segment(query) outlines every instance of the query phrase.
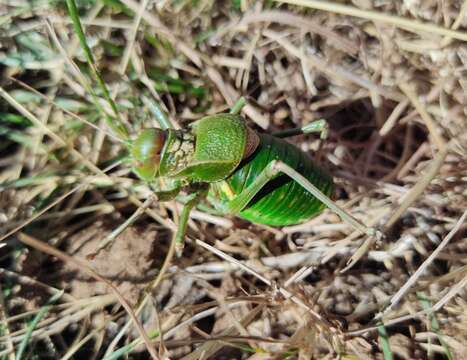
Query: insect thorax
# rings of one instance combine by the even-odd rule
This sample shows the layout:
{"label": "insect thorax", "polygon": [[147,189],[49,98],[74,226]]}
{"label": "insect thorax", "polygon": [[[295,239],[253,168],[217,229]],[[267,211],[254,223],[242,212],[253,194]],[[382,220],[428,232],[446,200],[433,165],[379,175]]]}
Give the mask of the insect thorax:
{"label": "insect thorax", "polygon": [[183,130],[169,130],[168,141],[161,160],[161,166],[160,171],[162,176],[180,176],[184,175],[183,172],[189,165],[193,158],[195,150],[195,136],[191,131]]}

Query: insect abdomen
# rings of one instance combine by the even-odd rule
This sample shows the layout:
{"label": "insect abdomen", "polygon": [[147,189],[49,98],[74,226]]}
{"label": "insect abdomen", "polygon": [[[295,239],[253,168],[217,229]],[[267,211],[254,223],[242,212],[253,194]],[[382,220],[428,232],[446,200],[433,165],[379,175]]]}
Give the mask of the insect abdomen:
{"label": "insect abdomen", "polygon": [[[284,174],[269,182],[238,215],[252,222],[275,226],[285,226],[299,223],[309,219],[320,212],[325,206],[300,185]],[[253,155],[240,164],[238,168],[226,181],[234,194],[240,193],[246,186],[250,185],[271,160],[281,160],[296,170],[328,196],[332,195],[333,187],[332,178],[316,166],[309,157],[295,146],[281,139],[265,134],[259,134],[261,141]]]}

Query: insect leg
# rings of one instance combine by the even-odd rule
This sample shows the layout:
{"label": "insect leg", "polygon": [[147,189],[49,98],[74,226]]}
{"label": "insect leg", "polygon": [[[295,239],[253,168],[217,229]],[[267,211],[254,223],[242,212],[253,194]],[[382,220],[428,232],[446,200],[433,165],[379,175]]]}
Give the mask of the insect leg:
{"label": "insect leg", "polygon": [[338,215],[347,223],[357,230],[370,236],[381,238],[382,234],[380,231],[372,227],[368,227],[360,222],[346,211],[340,207],[320,190],[298,172],[286,164],[280,161],[273,161],[272,164],[273,169],[277,172],[283,172],[289,176],[303,187]]}
{"label": "insect leg", "polygon": [[286,130],[273,133],[272,135],[276,137],[283,138],[287,137],[316,132],[320,133],[320,138],[324,140],[327,138],[328,132],[328,126],[327,121],[323,119],[319,119],[308,124],[300,128],[294,128]]}
{"label": "insect leg", "polygon": [[273,166],[272,166],[274,162],[272,162],[267,165],[255,179],[252,184],[245,188],[225,205],[224,212],[231,214],[238,214],[253,198],[268,182],[276,176],[278,172],[274,170]]}
{"label": "insect leg", "polygon": [[207,192],[207,187],[198,190],[195,192],[190,194],[188,201],[184,205],[182,211],[180,215],[177,229],[175,235],[175,248],[176,254],[179,258],[182,255],[187,227],[190,211],[206,196]]}
{"label": "insect leg", "polygon": [[227,210],[229,213],[236,214],[241,211],[266,184],[280,173],[282,172],[290,177],[308,191],[315,197],[336,213],[347,223],[359,231],[370,236],[374,236],[378,238],[382,236],[381,232],[371,227],[366,226],[357,220],[334,202],[327,196],[298,172],[286,164],[280,161],[274,160],[267,165],[251,185],[250,185],[234,198],[227,204]]}
{"label": "insect leg", "polygon": [[246,100],[244,97],[240,97],[235,103],[232,107],[230,111],[230,114],[239,114],[241,110],[246,104]]}

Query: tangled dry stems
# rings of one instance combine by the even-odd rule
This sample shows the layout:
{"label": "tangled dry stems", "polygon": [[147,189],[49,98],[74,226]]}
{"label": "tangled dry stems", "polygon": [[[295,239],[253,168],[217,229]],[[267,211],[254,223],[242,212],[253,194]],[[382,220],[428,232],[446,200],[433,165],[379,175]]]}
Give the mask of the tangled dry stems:
{"label": "tangled dry stems", "polygon": [[[172,260],[146,301],[141,321],[148,331],[161,329],[154,343],[162,355],[190,359],[223,353],[246,358],[249,351],[277,356],[328,357],[352,353],[360,358],[381,358],[383,345],[374,318],[384,319],[392,353],[402,358],[426,358],[435,352],[461,357],[465,348],[465,225],[459,220],[465,210],[466,78],[467,55],[465,42],[372,19],[352,17],[295,6],[240,2],[241,11],[232,8],[232,4],[201,1],[195,7],[186,2],[156,4],[123,0],[133,14],[95,4],[81,16],[97,64],[123,116],[134,131],[155,124],[149,108],[152,100],[162,100],[176,126],[184,126],[204,114],[221,112],[241,94],[249,97],[245,114],[253,127],[272,131],[299,126],[324,116],[330,122],[330,137],[325,143],[311,137],[297,137],[292,140],[335,175],[338,186],[336,200],[364,223],[384,229],[385,238],[375,243],[355,233],[328,210],[305,224],[277,229],[195,212],[190,223],[191,240],[183,258]],[[105,129],[86,85],[90,83],[80,48],[65,11],[59,8],[25,8],[20,0],[0,9],[7,20],[2,24],[2,114],[21,114],[34,125],[2,119],[0,218],[3,235],[30,220],[38,210],[57,199],[56,206],[9,238],[2,250],[2,354],[11,354],[25,335],[25,317],[35,313],[59,287],[68,290],[31,333],[42,351],[61,358],[93,350],[96,355],[109,354],[128,340],[136,351],[143,351],[122,310],[110,311],[117,300],[107,288],[45,254],[19,246],[23,231],[81,260],[147,198],[150,190],[132,177],[125,163],[105,174],[99,168],[122,153],[122,145],[106,134],[82,123],[83,118]],[[87,263],[109,279],[135,306],[167,255],[179,203],[157,203],[107,250]],[[415,19],[464,34],[466,4],[433,1],[374,4],[361,0],[352,2],[362,11],[392,14],[402,19]],[[422,312],[436,305],[436,317]],[[457,232],[449,239],[447,234],[457,226]]]}

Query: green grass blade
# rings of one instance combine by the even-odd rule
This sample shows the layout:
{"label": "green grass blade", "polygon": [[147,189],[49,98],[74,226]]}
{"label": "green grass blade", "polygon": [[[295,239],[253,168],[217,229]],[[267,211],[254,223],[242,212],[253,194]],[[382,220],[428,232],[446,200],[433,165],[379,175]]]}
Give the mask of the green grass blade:
{"label": "green grass blade", "polygon": [[[26,147],[31,148],[36,150],[44,151],[46,154],[47,150],[46,147],[41,144],[38,146],[33,142],[30,136],[24,134],[24,132],[20,131],[13,130],[7,127],[0,125],[0,136],[4,136],[5,137],[11,141],[22,145]],[[1,145],[0,148],[2,147]]]}
{"label": "green grass blade", "polygon": [[[108,102],[112,109],[116,118],[115,120],[106,114],[105,118],[108,124],[111,129],[125,140],[129,138],[129,134],[128,130],[121,119],[116,105],[112,98],[102,77],[96,68],[94,58],[86,40],[84,32],[81,24],[76,4],[74,0],[68,0],[66,1],[71,21],[72,19],[73,26],[78,37],[82,48],[91,71],[101,90],[107,102]],[[99,104],[97,100],[95,104]],[[102,112],[104,111],[98,106]],[[94,98],[95,95],[92,91]]]}
{"label": "green grass blade", "polygon": [[162,130],[172,129],[174,128],[172,124],[165,113],[156,102],[151,99],[145,98],[144,97],[144,101],[147,106],[156,119],[160,126]]}
{"label": "green grass blade", "polygon": [[22,357],[26,349],[33,332],[39,322],[47,313],[50,309],[51,305],[52,305],[63,295],[64,291],[62,290],[53,295],[42,308],[41,308],[32,321],[28,326],[26,332],[22,341],[19,346],[16,356],[16,360],[20,360]]}
{"label": "green grass blade", "polygon": [[138,340],[134,340],[133,342],[118,349],[104,358],[103,360],[115,360],[125,355],[131,351],[139,344]]}
{"label": "green grass blade", "polygon": [[382,324],[378,326],[379,339],[380,345],[382,349],[384,358],[386,360],[393,360],[394,357],[390,348],[389,338],[385,327],[384,324]]}
{"label": "green grass blade", "polygon": [[12,113],[0,113],[0,123],[9,123],[17,125],[21,125],[26,127],[31,125],[31,122],[25,117],[21,115]]}
{"label": "green grass blade", "polygon": [[431,328],[436,335],[440,343],[443,347],[445,351],[445,356],[450,360],[455,360],[447,344],[444,340],[440,330],[439,324],[434,313],[431,311],[432,305],[429,299],[424,292],[417,292],[417,296],[421,303],[424,310],[428,312]]}
{"label": "green grass blade", "polygon": [[[131,342],[131,343],[124,346],[116,350],[104,358],[102,359],[105,360],[115,360],[127,354],[131,351],[138,345],[142,343],[141,339],[136,339]],[[153,330],[149,335],[150,339],[152,339],[156,338],[160,334],[158,330]]]}
{"label": "green grass blade", "polygon": [[122,1],[116,0],[101,0],[103,4],[107,5],[106,6],[111,8],[114,12],[118,13],[122,13],[126,15],[131,18],[135,16],[134,12],[121,2]]}

